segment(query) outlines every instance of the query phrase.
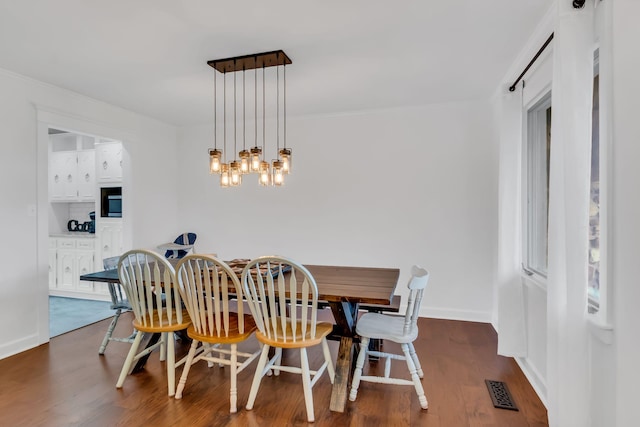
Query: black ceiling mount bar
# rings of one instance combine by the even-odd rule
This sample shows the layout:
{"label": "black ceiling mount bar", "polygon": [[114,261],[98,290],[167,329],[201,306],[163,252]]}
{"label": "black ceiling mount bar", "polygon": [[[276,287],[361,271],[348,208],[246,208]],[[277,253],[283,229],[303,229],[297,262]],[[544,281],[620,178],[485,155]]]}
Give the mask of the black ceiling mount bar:
{"label": "black ceiling mount bar", "polygon": [[291,59],[286,54],[283,50],[278,50],[276,51],[264,52],[260,53],[208,61],[207,64],[222,73],[230,72],[234,72],[259,68],[284,65],[288,65],[292,63]]}
{"label": "black ceiling mount bar", "polygon": [[550,43],[554,36],[553,32],[538,51],[525,68],[522,72],[514,82],[509,88],[509,91],[512,92],[514,91],[517,84],[522,78],[529,69],[533,63],[534,63],[544,50]]}

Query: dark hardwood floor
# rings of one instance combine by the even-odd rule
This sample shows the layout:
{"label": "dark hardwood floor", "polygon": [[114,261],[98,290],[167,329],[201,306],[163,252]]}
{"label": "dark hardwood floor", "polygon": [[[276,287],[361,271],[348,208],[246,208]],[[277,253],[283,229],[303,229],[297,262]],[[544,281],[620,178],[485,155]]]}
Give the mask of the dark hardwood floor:
{"label": "dark hardwood floor", "polygon": [[[291,426],[307,424],[300,375],[283,373],[278,377],[264,378],[253,411],[244,410],[256,362],[238,375],[238,414],[229,415],[229,377],[225,368],[209,368],[202,362],[192,367],[182,401],[167,397],[165,364],[159,362],[157,353],[152,355],[143,371],[128,377],[120,391],[114,387],[129,344],[110,342],[104,356],[98,356],[98,347],[110,320],[106,320],[54,338],[47,344],[0,361],[0,426]],[[423,383],[430,409],[421,410],[414,388],[407,386],[361,383],[356,402],[348,401],[344,414],[329,411],[331,387],[328,376],[324,375],[313,389],[316,426],[364,426],[501,427],[548,427],[546,409],[512,358],[496,356],[497,336],[489,324],[431,319],[419,320],[420,335],[415,345],[425,373]],[[506,381],[519,411],[494,409],[484,379]],[[123,315],[116,331],[123,337],[130,332],[130,313]],[[309,351],[311,367],[318,366],[322,356],[318,347]],[[392,372],[407,377],[405,362],[393,361]],[[365,363],[365,370],[382,372],[385,363]],[[288,350],[284,357],[298,359],[298,352]],[[178,344],[178,354],[186,354],[189,346]],[[252,338],[243,348],[257,348],[257,342]],[[331,352],[336,356],[338,343],[330,342]],[[399,349],[394,344],[386,342],[385,349]],[[322,310],[322,316],[331,319],[330,310]]]}

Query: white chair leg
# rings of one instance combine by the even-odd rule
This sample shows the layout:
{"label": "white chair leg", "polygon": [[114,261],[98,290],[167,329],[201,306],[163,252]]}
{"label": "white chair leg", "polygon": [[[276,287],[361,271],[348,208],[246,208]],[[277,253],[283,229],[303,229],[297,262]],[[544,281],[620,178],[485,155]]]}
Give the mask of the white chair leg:
{"label": "white chair leg", "polygon": [[231,370],[230,375],[231,379],[230,383],[230,413],[237,413],[237,371],[238,365],[237,344],[233,343],[230,347],[231,347],[230,364]]}
{"label": "white chair leg", "polygon": [[412,343],[408,343],[411,356],[412,359],[415,365],[417,373],[420,378],[424,378],[424,374],[422,369],[414,347]]}
{"label": "white chair leg", "polygon": [[175,399],[182,399],[182,393],[184,389],[190,368],[192,364],[198,344],[197,340],[193,339],[183,370],[179,382],[175,395]]}
{"label": "white chair leg", "polygon": [[322,343],[322,347],[326,363],[327,363],[327,372],[328,372],[331,384],[334,384],[335,372],[328,344],[326,338],[323,338]]}
{"label": "white chair leg", "polygon": [[166,350],[167,356],[167,364],[168,386],[168,396],[173,397],[175,393],[175,339],[172,333],[168,333],[167,336]]}
{"label": "white chair leg", "polygon": [[402,348],[412,379],[420,404],[423,409],[428,409],[428,403],[421,383],[420,378],[417,373],[416,367],[410,354],[409,345],[407,344],[402,344]]}
{"label": "white chair leg", "polygon": [[164,332],[162,333],[161,334],[161,338],[160,352],[159,359],[160,361],[164,361],[166,360],[167,346],[169,335],[168,333]]}
{"label": "white chair leg", "polygon": [[353,376],[352,384],[350,393],[349,398],[350,401],[355,401],[357,396],[357,392],[362,374],[366,352],[368,348],[369,338],[365,337],[361,337],[360,351],[358,356],[355,370]]}
{"label": "white chair leg", "polygon": [[300,348],[301,370],[302,379],[308,422],[314,422],[314,409],[312,392],[311,387],[311,381],[308,360],[306,348]]}
{"label": "white chair leg", "polygon": [[266,345],[263,345],[261,354],[254,376],[246,407],[247,410],[251,410],[253,407],[263,374],[262,370],[263,371],[267,363],[270,346]]}
{"label": "white chair leg", "polygon": [[118,321],[119,317],[121,313],[121,309],[118,309],[114,315],[106,333],[99,349],[99,355],[103,355],[108,344],[111,338],[116,325]]}
{"label": "white chair leg", "polygon": [[136,354],[142,338],[142,332],[138,331],[129,351],[126,358],[116,385],[117,388],[121,388],[128,373],[133,362],[133,360]]}

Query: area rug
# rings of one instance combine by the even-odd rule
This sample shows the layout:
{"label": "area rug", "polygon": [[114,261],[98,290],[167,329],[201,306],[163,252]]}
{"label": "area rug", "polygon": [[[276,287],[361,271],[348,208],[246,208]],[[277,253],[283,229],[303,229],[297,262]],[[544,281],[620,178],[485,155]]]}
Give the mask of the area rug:
{"label": "area rug", "polygon": [[77,329],[113,316],[115,311],[110,308],[110,302],[89,300],[50,296],[49,299],[49,317],[50,337],[54,337],[73,330]]}

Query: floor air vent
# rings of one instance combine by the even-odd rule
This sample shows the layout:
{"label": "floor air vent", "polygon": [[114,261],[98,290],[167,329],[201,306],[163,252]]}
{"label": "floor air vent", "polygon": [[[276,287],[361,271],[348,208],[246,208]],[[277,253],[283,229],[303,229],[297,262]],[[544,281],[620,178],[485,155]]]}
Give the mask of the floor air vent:
{"label": "floor air vent", "polygon": [[493,403],[494,407],[498,408],[519,411],[513,400],[505,383],[500,381],[485,380],[487,387]]}

